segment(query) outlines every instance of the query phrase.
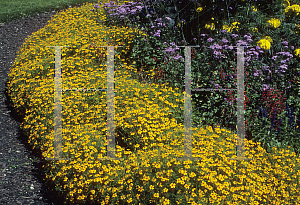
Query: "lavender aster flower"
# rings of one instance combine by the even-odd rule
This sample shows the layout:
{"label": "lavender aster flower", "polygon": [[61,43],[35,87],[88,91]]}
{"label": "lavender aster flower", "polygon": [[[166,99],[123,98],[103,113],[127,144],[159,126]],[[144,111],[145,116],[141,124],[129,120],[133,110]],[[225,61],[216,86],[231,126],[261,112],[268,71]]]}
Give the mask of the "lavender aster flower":
{"label": "lavender aster flower", "polygon": [[168,20],[170,21],[173,20],[169,17],[164,17]]}
{"label": "lavender aster flower", "polygon": [[285,64],[287,60],[283,60],[279,63]]}
{"label": "lavender aster flower", "polygon": [[229,41],[226,39],[222,39],[222,42],[227,43]]}
{"label": "lavender aster flower", "polygon": [[282,44],[284,45],[288,45],[288,42],[287,41],[283,41]]}
{"label": "lavender aster flower", "polygon": [[206,41],[211,42],[215,39],[210,38]]}

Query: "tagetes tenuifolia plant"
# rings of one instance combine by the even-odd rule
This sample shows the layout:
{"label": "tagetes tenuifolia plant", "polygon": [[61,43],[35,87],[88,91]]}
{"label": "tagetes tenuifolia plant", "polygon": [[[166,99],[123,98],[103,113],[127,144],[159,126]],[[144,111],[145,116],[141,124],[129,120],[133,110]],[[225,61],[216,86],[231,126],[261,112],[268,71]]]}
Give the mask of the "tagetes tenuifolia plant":
{"label": "tagetes tenuifolia plant", "polygon": [[[106,49],[99,46],[108,46],[109,41],[115,46],[124,46],[115,48],[115,74],[115,98],[116,156],[122,160],[100,160],[106,156],[105,143],[107,135],[107,112],[106,91],[62,91],[63,138],[62,143],[63,157],[71,160],[50,161],[44,168],[47,182],[54,182],[58,191],[65,196],[64,204],[195,204],[296,204],[300,202],[299,187],[299,157],[289,150],[273,148],[271,153],[267,153],[259,144],[245,139],[245,157],[254,159],[250,161],[229,160],[236,157],[235,147],[237,135],[228,130],[206,126],[193,128],[192,156],[202,160],[175,160],[184,156],[184,125],[175,121],[174,111],[178,107],[184,109],[184,93],[180,89],[154,83],[142,84],[129,73],[136,73],[136,66],[127,63],[122,57],[131,51],[125,43],[133,41],[135,37],[150,38],[148,34],[137,29],[113,26],[109,28],[100,23],[107,20],[103,9],[98,7],[98,13],[89,11],[105,2],[98,2],[98,5],[86,4],[79,8],[71,8],[54,16],[46,27],[38,31],[28,38],[21,48],[9,74],[8,90],[14,106],[18,112],[25,112],[26,116],[21,126],[29,136],[29,143],[36,149],[41,150],[43,157],[54,158],[54,123],[53,119],[54,109],[54,48],[49,46],[71,46],[62,48],[61,66],[62,70],[62,89],[84,88],[89,89],[105,89],[107,85]],[[152,77],[157,73],[153,68]],[[193,109],[196,104],[192,101]],[[101,55],[102,59],[97,58]]]}

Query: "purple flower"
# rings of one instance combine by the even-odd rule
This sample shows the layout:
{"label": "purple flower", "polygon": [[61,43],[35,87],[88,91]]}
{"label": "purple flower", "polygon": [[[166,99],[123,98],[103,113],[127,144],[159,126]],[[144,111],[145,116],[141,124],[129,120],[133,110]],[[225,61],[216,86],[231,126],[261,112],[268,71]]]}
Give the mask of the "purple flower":
{"label": "purple flower", "polygon": [[229,41],[226,39],[222,39],[222,42],[227,43]]}
{"label": "purple flower", "polygon": [[287,41],[283,41],[282,44],[284,45],[288,45],[288,42]]}
{"label": "purple flower", "polygon": [[215,50],[214,52],[214,56],[215,54],[216,56],[222,53],[220,52]]}
{"label": "purple flower", "polygon": [[232,9],[232,7],[229,7],[229,9]]}
{"label": "purple flower", "polygon": [[238,42],[237,46],[242,46],[240,45],[245,44],[246,47],[248,44],[248,43],[242,40],[238,40]]}
{"label": "purple flower", "polygon": [[142,39],[145,41],[146,41],[146,39]]}
{"label": "purple flower", "polygon": [[211,42],[215,39],[210,38],[206,40],[209,42]]}
{"label": "purple flower", "polygon": [[91,9],[90,11],[95,11],[95,9]]}
{"label": "purple flower", "polygon": [[285,64],[287,60],[283,60],[279,63]]}
{"label": "purple flower", "polygon": [[283,47],[288,49],[290,47],[287,46],[285,46]]}
{"label": "purple flower", "polygon": [[294,48],[294,46],[291,46],[292,51]]}
{"label": "purple flower", "polygon": [[161,30],[157,30],[157,32],[153,35],[156,36],[160,37],[160,34]]}
{"label": "purple flower", "polygon": [[[278,68],[287,69],[287,65],[285,64],[280,66],[278,66],[280,67]],[[282,72],[285,72],[283,69]]]}
{"label": "purple flower", "polygon": [[173,57],[176,61],[177,60],[181,58],[183,58],[183,57],[177,54],[177,56]]}
{"label": "purple flower", "polygon": [[94,8],[99,8],[101,7],[97,4],[95,4]]}
{"label": "purple flower", "polygon": [[201,34],[200,36],[205,36],[205,34]]}
{"label": "purple flower", "polygon": [[263,89],[264,91],[269,89],[271,87],[267,86],[269,85],[263,84]]}
{"label": "purple flower", "polygon": [[236,34],[232,34],[233,39],[234,38],[239,36]]}
{"label": "purple flower", "polygon": [[168,20],[170,21],[173,20],[169,17],[164,17]]}
{"label": "purple flower", "polygon": [[224,9],[221,9],[222,12]]}

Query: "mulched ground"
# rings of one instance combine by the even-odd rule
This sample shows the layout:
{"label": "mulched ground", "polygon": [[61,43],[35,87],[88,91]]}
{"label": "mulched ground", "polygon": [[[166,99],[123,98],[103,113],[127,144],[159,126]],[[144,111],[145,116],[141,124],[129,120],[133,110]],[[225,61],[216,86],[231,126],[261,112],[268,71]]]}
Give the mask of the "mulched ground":
{"label": "mulched ground", "polygon": [[46,186],[43,180],[44,176],[42,165],[45,163],[39,159],[40,153],[34,152],[28,142],[28,137],[23,134],[19,127],[23,120],[24,116],[19,116],[14,112],[13,108],[9,106],[10,100],[7,95],[6,90],[7,79],[10,67],[13,63],[19,48],[32,33],[37,31],[45,26],[51,18],[58,11],[52,11],[30,16],[0,25],[0,205],[19,205],[17,204],[27,205],[31,204],[38,205],[60,205],[61,200],[55,191],[51,191],[54,186]]}

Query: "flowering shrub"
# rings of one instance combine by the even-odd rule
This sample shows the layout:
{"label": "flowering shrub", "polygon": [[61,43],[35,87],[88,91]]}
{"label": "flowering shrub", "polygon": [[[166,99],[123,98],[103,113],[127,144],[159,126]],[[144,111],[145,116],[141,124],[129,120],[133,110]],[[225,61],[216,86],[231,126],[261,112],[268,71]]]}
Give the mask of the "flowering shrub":
{"label": "flowering shrub", "polygon": [[[8,89],[14,107],[18,110],[26,108],[26,116],[21,126],[29,136],[29,143],[36,149],[40,150],[43,158],[54,156],[54,124],[53,120],[54,94],[54,53],[53,48],[45,46],[65,45],[62,49],[62,60],[61,67],[63,72],[62,91],[63,138],[62,143],[63,157],[70,160],[49,161],[43,168],[46,173],[45,181],[55,183],[57,191],[65,196],[64,204],[278,204],[299,204],[300,158],[287,147],[287,149],[274,147],[267,152],[261,146],[260,142],[255,143],[250,140],[245,139],[245,157],[253,160],[230,160],[236,156],[235,148],[237,135],[219,126],[192,127],[192,155],[196,160],[178,160],[186,155],[185,150],[186,142],[184,125],[176,113],[179,109],[184,110],[184,93],[181,89],[154,82],[148,84],[139,82],[131,73],[135,73],[136,69],[135,64],[130,64],[123,57],[130,53],[131,47],[124,44],[139,36],[140,40],[152,38],[147,34],[134,28],[112,26],[111,28],[105,26],[106,14],[101,7],[96,13],[89,10],[96,9],[99,5],[86,4],[79,8],[69,9],[55,16],[46,27],[30,36],[22,46],[9,74]],[[107,155],[105,148],[107,133],[107,97],[105,91],[107,84],[107,66],[105,62],[106,50],[102,46],[108,46],[109,42],[116,46],[124,46],[115,48],[115,88],[115,106],[116,148],[115,156],[120,160],[103,160]],[[205,57],[212,45],[216,52],[210,55],[208,59],[222,58],[232,51],[231,45],[236,45],[237,34],[232,34],[228,39],[228,44],[205,45],[207,50],[202,54],[194,50],[194,58]],[[176,56],[176,44],[165,44],[165,48],[161,47],[161,55],[147,56],[148,62],[158,62],[161,56],[176,61],[171,58]],[[216,66],[216,71],[227,73],[233,81],[233,63],[221,62],[217,67],[218,62],[203,63],[206,69]],[[98,92],[83,92],[66,90],[73,88],[99,88]],[[167,63],[159,65],[165,77],[168,70],[164,69],[171,65]],[[153,77],[156,73],[152,66],[148,71]],[[247,54],[259,53],[261,49],[256,48]],[[209,82],[210,78],[204,79],[200,78],[198,83]],[[247,70],[250,82],[252,75],[251,70]],[[217,77],[214,82],[223,86]],[[217,38],[208,37],[210,43]],[[260,72],[258,68],[255,72],[259,77]],[[138,53],[143,57],[149,53]],[[192,101],[193,109],[198,105]],[[289,118],[293,111],[288,112]],[[174,51],[164,53],[164,50]],[[293,102],[291,96],[288,102]],[[213,92],[214,97],[218,94]]]}

